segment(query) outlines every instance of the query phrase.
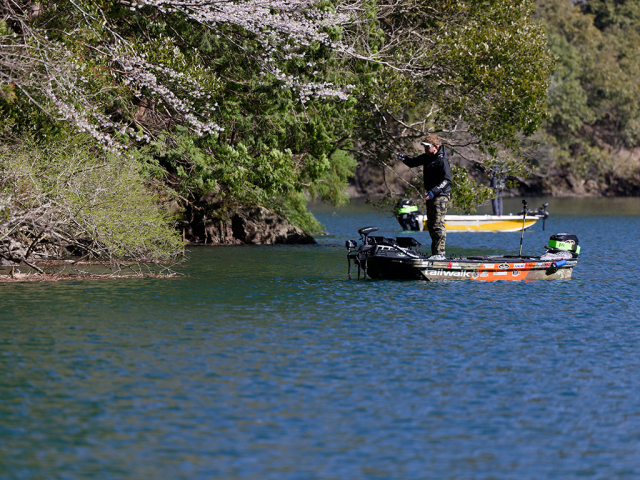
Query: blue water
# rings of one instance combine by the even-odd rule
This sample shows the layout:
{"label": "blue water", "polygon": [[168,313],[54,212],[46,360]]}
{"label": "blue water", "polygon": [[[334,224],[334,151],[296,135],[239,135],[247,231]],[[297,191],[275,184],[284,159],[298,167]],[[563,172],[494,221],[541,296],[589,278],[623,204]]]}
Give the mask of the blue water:
{"label": "blue water", "polygon": [[[575,233],[583,251],[571,281],[478,283],[469,281],[442,283],[347,280],[345,240],[357,237],[356,228],[378,224],[382,236],[397,236],[395,219],[358,202],[338,210],[315,205],[314,210],[329,232],[314,246],[225,247],[192,248],[177,280],[112,280],[0,285],[0,479],[495,479],[640,478],[640,308],[637,260],[640,255],[640,200],[550,200],[551,215],[543,232],[541,223],[524,233],[523,253],[540,254],[552,233]],[[521,234],[449,233],[447,253],[518,253]],[[414,236],[428,245],[426,232]],[[515,200],[504,209],[517,212]]]}

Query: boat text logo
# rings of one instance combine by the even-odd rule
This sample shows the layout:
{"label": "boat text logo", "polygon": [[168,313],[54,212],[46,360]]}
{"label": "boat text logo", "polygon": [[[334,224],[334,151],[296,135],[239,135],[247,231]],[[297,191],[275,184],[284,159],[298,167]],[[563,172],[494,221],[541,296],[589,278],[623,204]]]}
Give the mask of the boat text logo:
{"label": "boat text logo", "polygon": [[460,277],[471,278],[473,272],[469,271],[460,271],[438,270],[427,270],[424,274],[432,276],[455,277]]}

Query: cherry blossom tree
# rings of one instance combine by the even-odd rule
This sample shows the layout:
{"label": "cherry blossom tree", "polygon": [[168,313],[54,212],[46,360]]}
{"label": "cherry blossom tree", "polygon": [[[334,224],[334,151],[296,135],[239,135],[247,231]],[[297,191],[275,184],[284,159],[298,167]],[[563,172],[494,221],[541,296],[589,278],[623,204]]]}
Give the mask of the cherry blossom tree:
{"label": "cherry blossom tree", "polygon": [[[346,99],[346,90],[337,88],[330,82],[304,81],[281,70],[282,62],[306,56],[303,50],[313,43],[339,46],[326,31],[347,22],[349,16],[311,1],[254,0],[234,2],[140,0],[115,2],[72,0],[36,2],[12,0],[0,0],[0,39],[3,45],[0,51],[0,77],[4,101],[12,102],[17,90],[32,103],[58,120],[68,122],[116,151],[126,146],[117,140],[118,135],[126,135],[138,141],[149,141],[149,133],[131,124],[131,118],[118,119],[106,113],[106,104],[116,95],[132,96],[139,99],[146,97],[162,104],[172,119],[199,135],[220,131],[222,127],[214,121],[216,86],[206,69],[178,69],[150,59],[155,55],[129,35],[124,34],[118,20],[128,11],[133,15],[172,16],[220,35],[251,57],[265,75],[270,75],[279,80],[284,88],[294,89],[303,104],[313,97],[334,97]],[[55,22],[64,26],[73,24],[74,28],[61,32],[50,27]],[[250,51],[242,45],[248,35],[257,46]],[[305,63],[312,70],[313,60]]]}

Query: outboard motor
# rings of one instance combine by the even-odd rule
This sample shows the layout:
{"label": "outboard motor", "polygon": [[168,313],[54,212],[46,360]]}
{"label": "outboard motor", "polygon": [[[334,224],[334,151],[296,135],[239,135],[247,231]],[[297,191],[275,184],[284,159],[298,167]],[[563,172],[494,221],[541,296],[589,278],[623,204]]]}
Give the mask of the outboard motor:
{"label": "outboard motor", "polygon": [[577,257],[580,252],[580,248],[578,239],[576,235],[565,233],[560,233],[551,236],[550,238],[548,247],[544,247],[549,251],[553,253],[557,253],[561,251],[567,251],[571,253],[573,257]]}
{"label": "outboard motor", "polygon": [[578,239],[576,235],[565,233],[558,233],[550,237],[548,246],[544,246],[547,251],[548,252],[541,256],[541,260],[556,260],[553,266],[561,266],[563,263],[558,262],[566,262],[567,259],[577,258],[580,252],[580,248]]}
{"label": "outboard motor", "polygon": [[405,198],[398,200],[394,213],[403,231],[423,231],[423,226],[421,220],[419,217],[420,213],[417,206],[413,204],[412,200]]}

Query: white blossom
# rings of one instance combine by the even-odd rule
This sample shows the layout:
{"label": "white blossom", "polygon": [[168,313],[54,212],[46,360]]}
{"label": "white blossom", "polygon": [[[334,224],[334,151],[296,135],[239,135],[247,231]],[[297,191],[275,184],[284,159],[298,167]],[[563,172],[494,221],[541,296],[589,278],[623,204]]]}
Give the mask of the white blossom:
{"label": "white blossom", "polygon": [[[142,98],[144,92],[155,104],[166,106],[172,115],[199,135],[218,132],[223,130],[212,118],[219,105],[213,101],[215,94],[198,79],[159,62],[155,62],[112,30],[112,46],[92,46],[93,53],[111,68],[108,74],[114,84],[97,92],[92,90],[92,70],[62,44],[49,39],[37,30],[31,30],[21,11],[17,9],[8,13],[21,24],[23,42],[11,41],[0,54],[0,83],[13,84],[26,94],[35,89],[41,93],[55,109],[55,116],[90,134],[111,151],[121,151],[124,147],[108,132],[116,132],[144,142],[150,141],[149,134],[104,115],[100,97],[110,89],[124,89]],[[342,52],[350,51],[346,45],[332,41],[326,32],[329,27],[341,26],[350,21],[350,15],[343,11],[320,8],[316,0],[248,0],[244,1],[202,0],[129,0],[130,9],[144,14],[144,8],[151,8],[165,14],[177,14],[211,31],[217,36],[224,36],[226,26],[239,27],[257,41],[259,48],[247,54],[254,58],[264,80],[275,79],[285,88],[294,90],[303,106],[313,98],[326,97],[346,99],[351,88],[341,88],[330,83],[310,82],[284,72],[277,66],[291,60],[305,58],[305,48],[314,43],[320,43]],[[70,2],[70,7],[78,10],[84,18],[102,22],[83,9],[81,2]],[[315,77],[319,72],[312,61],[306,61],[310,73]],[[23,72],[19,80],[14,73],[4,75],[8,72]],[[46,102],[35,102],[46,110]],[[174,55],[180,56],[180,50],[175,49]],[[33,50],[30,45],[39,45]]]}

